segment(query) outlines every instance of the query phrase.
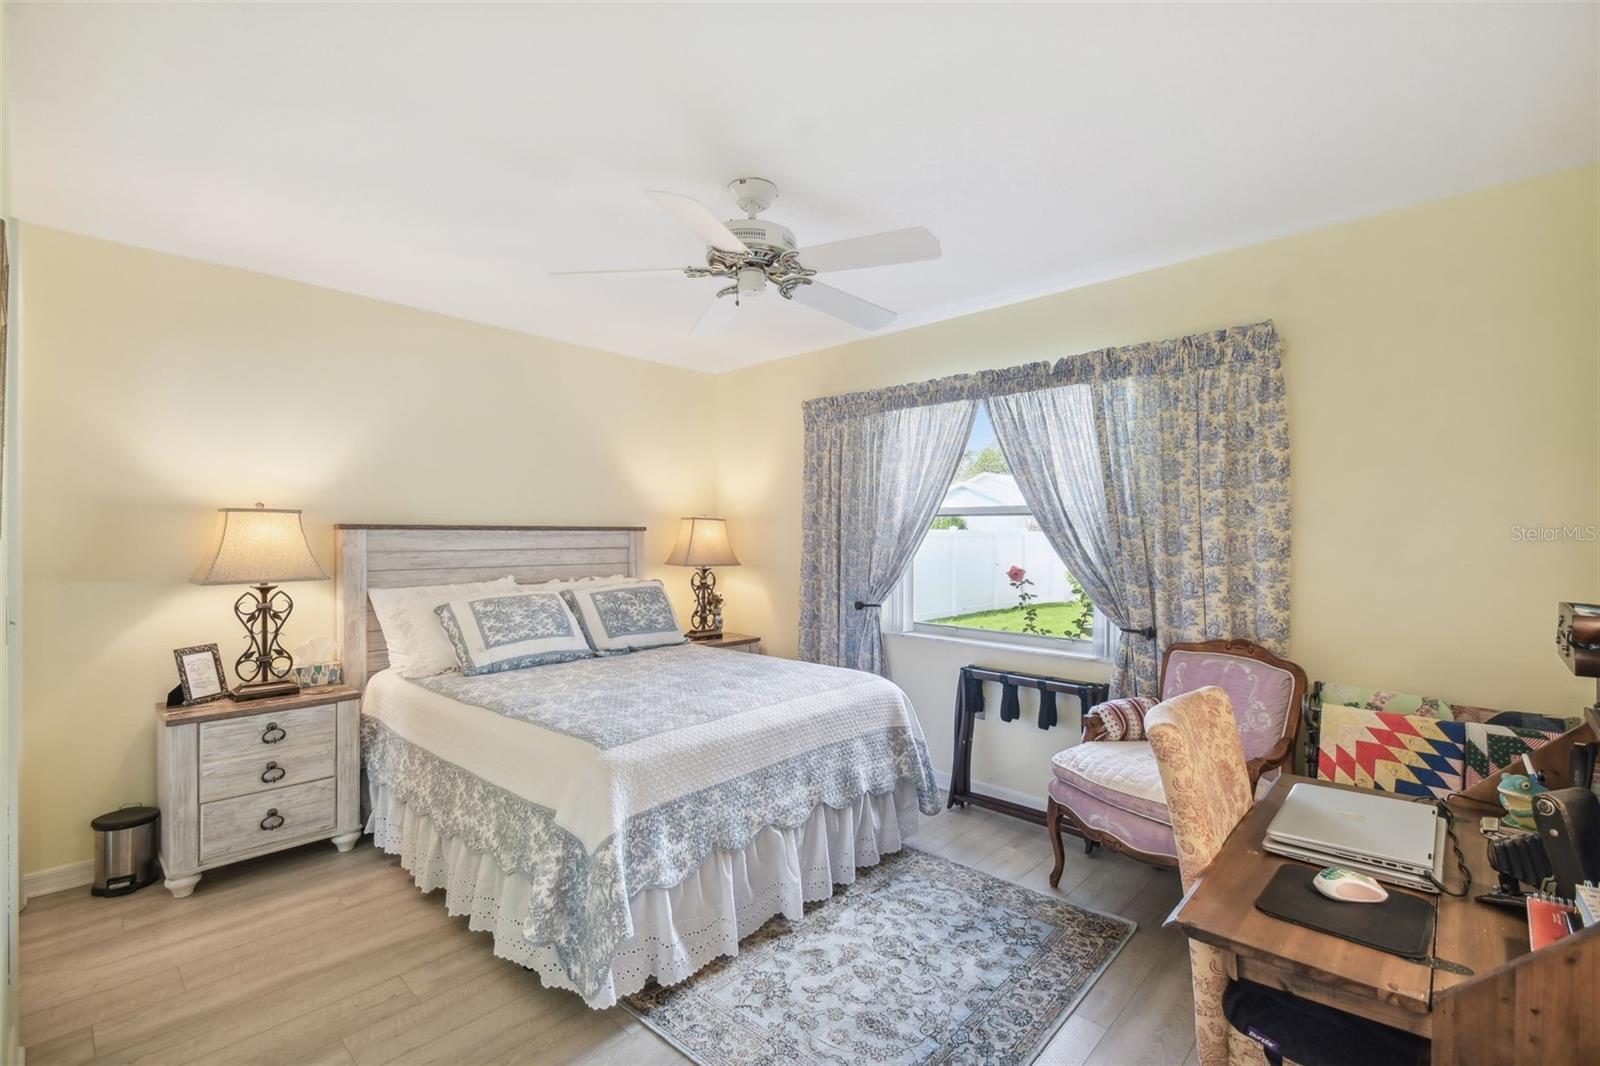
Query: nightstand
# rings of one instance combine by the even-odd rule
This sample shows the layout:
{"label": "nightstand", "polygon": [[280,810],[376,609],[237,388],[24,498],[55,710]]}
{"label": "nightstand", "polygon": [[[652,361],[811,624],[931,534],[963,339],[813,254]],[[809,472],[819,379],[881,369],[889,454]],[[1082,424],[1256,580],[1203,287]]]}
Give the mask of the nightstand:
{"label": "nightstand", "polygon": [[724,631],[719,637],[693,641],[697,646],[727,649],[757,654],[763,654],[761,647],[761,637],[752,635]]}
{"label": "nightstand", "polygon": [[340,852],[349,851],[360,836],[358,787],[360,775],[359,691],[347,686],[328,686],[287,697],[240,702],[224,699],[186,707],[158,706],[157,752],[161,863],[167,888],[177,899],[190,896],[205,870],[318,840],[331,839]]}

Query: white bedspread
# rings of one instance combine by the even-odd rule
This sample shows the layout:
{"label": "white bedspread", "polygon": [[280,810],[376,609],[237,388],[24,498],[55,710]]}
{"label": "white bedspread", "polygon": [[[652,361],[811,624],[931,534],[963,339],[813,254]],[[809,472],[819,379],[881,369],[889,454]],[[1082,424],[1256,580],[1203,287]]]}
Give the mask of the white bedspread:
{"label": "white bedspread", "polygon": [[[555,821],[593,852],[633,815],[834,743],[902,728],[922,742],[913,708],[900,688],[876,674],[684,645],[469,678],[450,674],[418,684],[385,669],[369,681],[362,711],[443,760],[555,813]],[[526,713],[526,707],[550,703],[551,713]],[[677,703],[696,705],[689,720]],[[787,685],[774,685],[774,674],[781,674]],[[625,718],[623,729],[607,718]],[[562,732],[557,722],[582,735]]]}
{"label": "white bedspread", "polygon": [[440,833],[494,856],[503,870],[518,870],[532,883],[526,932],[530,944],[551,946],[575,988],[589,997],[604,986],[617,945],[634,934],[628,901],[644,890],[672,887],[697,870],[714,851],[740,852],[764,829],[802,827],[820,805],[840,810],[911,784],[924,814],[937,811],[937,793],[917,719],[905,694],[882,678],[854,671],[689,646],[680,646],[469,678],[454,675],[414,684],[385,670],[369,682],[363,707],[367,769],[374,784],[430,818]]}

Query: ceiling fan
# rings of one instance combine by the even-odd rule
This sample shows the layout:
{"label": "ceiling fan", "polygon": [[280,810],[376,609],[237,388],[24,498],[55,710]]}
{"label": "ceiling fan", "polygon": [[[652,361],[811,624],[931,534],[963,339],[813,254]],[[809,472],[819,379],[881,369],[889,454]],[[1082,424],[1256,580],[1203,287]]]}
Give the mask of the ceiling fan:
{"label": "ceiling fan", "polygon": [[729,183],[727,190],[747,218],[723,222],[694,198],[666,191],[646,190],[644,195],[706,243],[706,266],[556,272],[560,276],[627,275],[649,273],[680,273],[689,278],[716,277],[731,282],[719,289],[690,332],[697,335],[713,335],[727,328],[743,301],[761,295],[770,285],[782,296],[866,330],[882,329],[894,320],[897,313],[819,281],[817,274],[937,259],[941,254],[940,242],[928,229],[916,227],[800,248],[793,233],[783,225],[756,217],[771,206],[779,193],[775,184],[763,178],[743,177]]}

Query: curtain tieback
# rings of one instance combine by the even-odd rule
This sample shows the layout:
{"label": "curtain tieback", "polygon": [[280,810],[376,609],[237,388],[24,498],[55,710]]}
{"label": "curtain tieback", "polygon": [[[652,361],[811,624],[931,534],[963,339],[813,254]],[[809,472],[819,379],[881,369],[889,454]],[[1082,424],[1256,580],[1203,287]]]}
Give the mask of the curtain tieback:
{"label": "curtain tieback", "polygon": [[862,610],[868,608],[877,608],[881,607],[881,603],[871,602],[865,602],[857,599],[854,603],[855,610]]}
{"label": "curtain tieback", "polygon": [[1120,632],[1125,634],[1141,636],[1147,639],[1154,640],[1157,634],[1156,629],[1152,626],[1139,628],[1119,627]]}

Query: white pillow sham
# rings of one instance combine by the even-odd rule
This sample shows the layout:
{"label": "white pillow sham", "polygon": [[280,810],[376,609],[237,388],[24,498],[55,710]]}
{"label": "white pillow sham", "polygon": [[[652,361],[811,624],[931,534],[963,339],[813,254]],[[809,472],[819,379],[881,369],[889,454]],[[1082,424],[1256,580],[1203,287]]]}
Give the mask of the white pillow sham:
{"label": "white pillow sham", "polygon": [[562,590],[581,585],[624,584],[642,579],[634,579],[621,574],[616,575],[558,579],[553,579],[537,583],[521,584],[517,587],[523,590],[545,591]]}
{"label": "white pillow sham", "polygon": [[663,584],[658,580],[625,580],[621,582],[604,582],[565,589],[560,592],[577,618],[589,645],[600,655],[687,643]]}
{"label": "white pillow sham", "polygon": [[403,678],[424,678],[458,669],[456,654],[434,611],[436,606],[458,598],[515,591],[518,587],[513,578],[509,575],[491,581],[433,586],[415,586],[387,589],[370,589],[368,594],[384,635],[391,668]]}
{"label": "white pillow sham", "polygon": [[556,591],[517,591],[512,593],[456,598],[433,609],[452,646],[464,675],[471,676],[526,668],[594,656],[561,594]]}

